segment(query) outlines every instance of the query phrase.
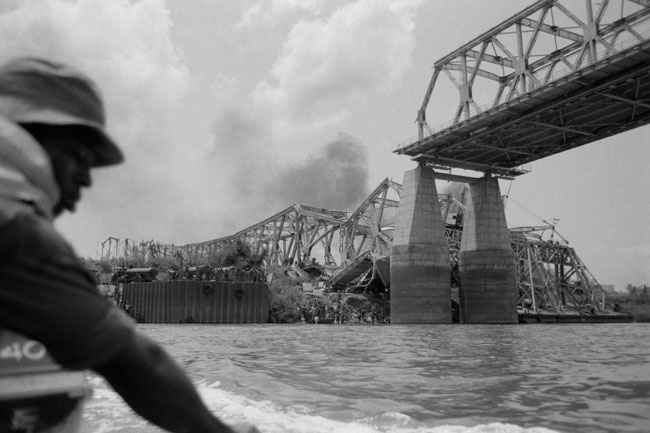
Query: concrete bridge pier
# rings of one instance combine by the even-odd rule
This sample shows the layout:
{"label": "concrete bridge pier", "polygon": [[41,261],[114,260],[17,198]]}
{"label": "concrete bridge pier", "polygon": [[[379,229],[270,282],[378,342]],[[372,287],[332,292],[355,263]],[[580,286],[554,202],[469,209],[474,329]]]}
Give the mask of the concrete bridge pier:
{"label": "concrete bridge pier", "polygon": [[391,279],[391,322],[396,324],[413,323],[451,323],[451,284],[449,248],[440,211],[433,170],[421,166],[405,173],[391,251],[390,271]]}
{"label": "concrete bridge pier", "polygon": [[517,323],[517,288],[516,261],[511,245],[511,238],[506,222],[504,210],[497,178],[487,176],[470,183],[470,191],[464,218],[461,246],[458,256],[460,279],[460,318],[462,323],[497,323],[502,324]]}

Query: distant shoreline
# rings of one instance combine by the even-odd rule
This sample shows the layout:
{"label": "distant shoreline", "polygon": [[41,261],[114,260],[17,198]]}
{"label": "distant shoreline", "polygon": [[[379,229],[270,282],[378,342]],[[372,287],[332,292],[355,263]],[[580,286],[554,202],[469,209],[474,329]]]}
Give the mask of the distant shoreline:
{"label": "distant shoreline", "polygon": [[634,316],[633,322],[638,322],[643,323],[650,322],[650,297],[646,295],[613,294],[608,294],[607,299],[608,304],[611,306],[618,304],[618,310],[621,312],[631,314]]}

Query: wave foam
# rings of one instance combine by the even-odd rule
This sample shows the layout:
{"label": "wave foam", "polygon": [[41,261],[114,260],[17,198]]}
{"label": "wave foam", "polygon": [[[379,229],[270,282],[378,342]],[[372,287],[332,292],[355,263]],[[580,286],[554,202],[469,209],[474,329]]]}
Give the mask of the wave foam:
{"label": "wave foam", "polygon": [[311,414],[304,406],[284,407],[270,401],[256,401],[235,393],[219,388],[219,383],[208,384],[200,383],[198,387],[203,399],[211,410],[227,423],[247,423],[257,426],[261,432],[266,433],[402,433],[558,433],[542,427],[525,428],[511,424],[501,423],[480,424],[472,426],[431,424],[421,423],[404,414],[396,412],[389,412],[374,416],[346,422],[329,419],[319,415]]}

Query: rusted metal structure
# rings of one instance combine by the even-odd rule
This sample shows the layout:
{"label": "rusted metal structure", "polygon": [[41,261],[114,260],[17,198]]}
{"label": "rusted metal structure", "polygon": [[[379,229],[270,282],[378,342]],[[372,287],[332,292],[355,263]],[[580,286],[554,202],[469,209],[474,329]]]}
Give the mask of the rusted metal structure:
{"label": "rusted metal structure", "polygon": [[146,282],[124,284],[121,305],[141,323],[266,323],[269,319],[269,292],[265,283],[244,282],[186,281]]}
{"label": "rusted metal structure", "polygon": [[[508,178],[525,173],[524,164],[650,123],[650,79],[650,2],[638,0],[540,0],[434,63],[433,74],[417,116],[418,136],[400,144],[395,152],[439,169],[462,168]],[[429,126],[427,117],[428,105],[440,96],[444,103],[436,106],[436,113],[442,113],[449,104],[445,86],[450,84],[459,99],[454,113],[445,114],[441,121],[451,120],[435,128]]]}

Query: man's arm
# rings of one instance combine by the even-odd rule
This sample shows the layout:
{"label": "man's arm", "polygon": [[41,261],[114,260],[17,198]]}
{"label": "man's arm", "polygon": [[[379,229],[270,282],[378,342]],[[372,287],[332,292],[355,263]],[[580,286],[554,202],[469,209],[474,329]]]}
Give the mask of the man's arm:
{"label": "man's arm", "polygon": [[151,422],[171,432],[196,433],[230,433],[234,430],[220,421],[208,410],[188,377],[160,346],[148,338],[140,334],[136,334],[131,343],[116,356],[96,369],[136,412]]}
{"label": "man's arm", "polygon": [[213,416],[203,403],[194,386],[184,372],[157,343],[137,332],[131,319],[99,294],[92,276],[79,261],[71,247],[53,228],[50,222],[34,214],[23,214],[0,228],[0,323],[8,328],[25,335],[44,344],[57,362],[69,369],[93,369],[106,378],[111,385],[136,412],[151,422],[169,431],[189,433],[216,432],[222,433],[253,431],[250,427],[227,426]]}

